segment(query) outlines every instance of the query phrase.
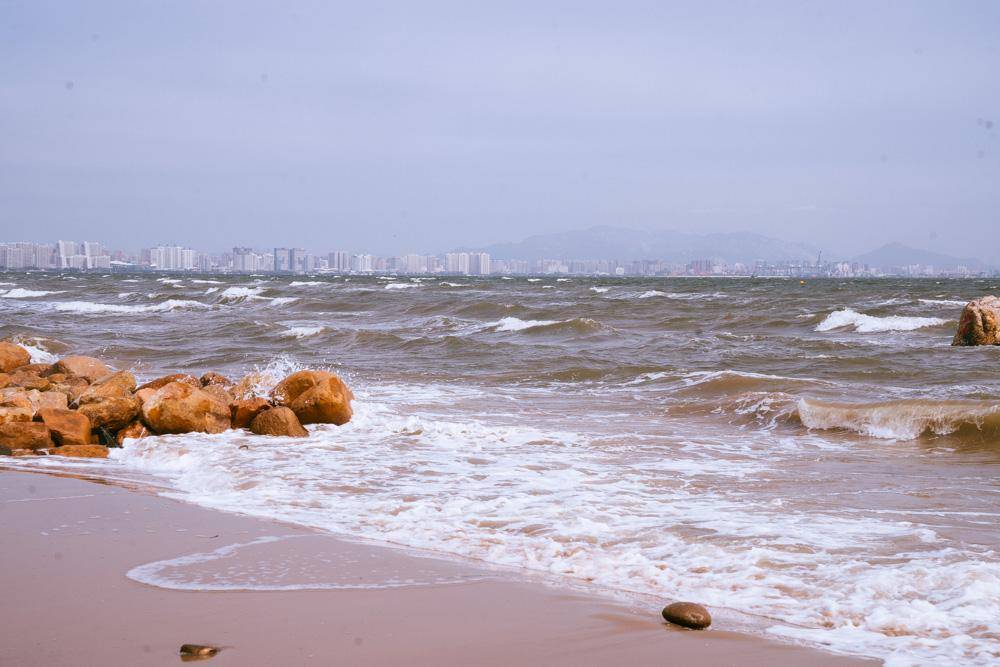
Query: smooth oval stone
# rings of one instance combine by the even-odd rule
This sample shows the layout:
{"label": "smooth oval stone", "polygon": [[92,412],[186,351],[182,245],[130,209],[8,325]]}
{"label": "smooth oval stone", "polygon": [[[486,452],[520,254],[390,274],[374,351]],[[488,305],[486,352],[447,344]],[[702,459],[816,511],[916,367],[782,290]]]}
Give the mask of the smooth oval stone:
{"label": "smooth oval stone", "polygon": [[203,659],[215,656],[220,650],[216,647],[193,644],[185,644],[180,647],[180,654],[182,658],[193,659]]}
{"label": "smooth oval stone", "polygon": [[677,602],[666,606],[662,611],[662,615],[665,620],[671,623],[692,629],[698,630],[708,628],[711,624],[711,617],[707,609],[703,606],[699,604],[688,602]]}

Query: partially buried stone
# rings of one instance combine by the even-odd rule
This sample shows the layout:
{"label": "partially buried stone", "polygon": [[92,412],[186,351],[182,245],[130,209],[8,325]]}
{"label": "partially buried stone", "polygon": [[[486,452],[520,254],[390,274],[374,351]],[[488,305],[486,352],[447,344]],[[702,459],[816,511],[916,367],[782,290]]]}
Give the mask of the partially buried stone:
{"label": "partially buried stone", "polygon": [[185,644],[180,647],[179,653],[183,659],[203,659],[213,657],[219,652],[219,648],[210,646],[194,644]]}
{"label": "partially buried stone", "polygon": [[51,450],[52,454],[66,457],[81,458],[108,458],[108,448],[101,445],[87,444],[85,445],[66,445],[58,447]]}
{"label": "partially buried stone", "polygon": [[671,623],[692,629],[698,630],[708,628],[711,624],[711,617],[707,609],[699,604],[688,602],[675,602],[665,607],[662,611],[662,615],[665,620]]}
{"label": "partially buried stone", "polygon": [[299,437],[308,436],[308,432],[301,424],[294,412],[289,408],[278,406],[261,412],[251,421],[250,430],[254,433],[260,435]]}

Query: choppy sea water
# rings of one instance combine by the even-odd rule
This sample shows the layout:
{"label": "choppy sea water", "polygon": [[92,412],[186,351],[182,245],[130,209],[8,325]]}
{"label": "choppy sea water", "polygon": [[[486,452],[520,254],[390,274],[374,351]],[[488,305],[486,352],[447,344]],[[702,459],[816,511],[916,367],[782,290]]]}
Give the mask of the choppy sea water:
{"label": "choppy sea water", "polygon": [[[97,355],[148,379],[168,372],[218,370],[233,376],[264,367],[278,376],[301,367],[328,367],[345,377],[357,395],[355,419],[346,427],[317,426],[306,440],[275,440],[239,433],[173,436],[131,442],[100,467],[107,476],[153,476],[190,502],[556,575],[601,590],[703,602],[751,614],[767,634],[902,664],[988,664],[1000,660],[1000,348],[952,348],[949,344],[962,306],[968,299],[1000,291],[1000,280],[902,281],[669,279],[254,277],[0,274],[0,336],[30,345],[38,361],[71,352]],[[17,460],[19,466],[53,466],[53,459]]]}

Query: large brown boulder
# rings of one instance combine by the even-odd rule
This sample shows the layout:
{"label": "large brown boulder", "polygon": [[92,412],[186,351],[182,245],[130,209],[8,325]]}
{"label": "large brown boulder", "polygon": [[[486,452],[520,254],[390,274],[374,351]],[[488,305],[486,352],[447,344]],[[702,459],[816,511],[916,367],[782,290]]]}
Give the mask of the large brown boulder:
{"label": "large brown boulder", "polygon": [[253,372],[240,379],[230,390],[235,400],[241,400],[255,398],[262,395],[258,387],[266,384],[266,377],[261,373],[257,372]]}
{"label": "large brown boulder", "polygon": [[960,317],[957,333],[951,345],[956,346],[1000,345],[1000,298],[993,296],[987,296],[972,301],[966,305]]}
{"label": "large brown boulder", "polygon": [[231,421],[232,428],[240,429],[249,427],[254,418],[261,412],[270,408],[271,404],[268,400],[262,397],[253,398],[233,401],[229,404]]}
{"label": "large brown boulder", "polygon": [[304,437],[308,435],[308,431],[303,427],[296,415],[292,410],[286,407],[279,406],[260,412],[251,422],[250,429],[254,434],[263,435],[298,437]]}
{"label": "large brown boulder", "polygon": [[86,356],[69,356],[61,359],[53,365],[53,372],[84,378],[90,382],[93,382],[113,372],[108,366],[98,359]]}
{"label": "large brown boulder", "polygon": [[89,445],[91,436],[91,426],[89,418],[84,414],[66,409],[43,408],[37,412],[43,424],[49,429],[51,438],[57,446],[72,445]]}
{"label": "large brown boulder", "polygon": [[172,382],[181,382],[196,387],[201,387],[200,381],[192,375],[180,373],[177,373],[154,379],[139,386],[136,391],[140,391],[148,389],[157,390]]}
{"label": "large brown boulder", "polygon": [[10,383],[10,375],[6,373],[0,372],[0,389],[7,387]]}
{"label": "large brown boulder", "polygon": [[95,444],[84,444],[82,445],[64,445],[51,450],[51,454],[68,457],[91,458],[108,458],[108,447]]}
{"label": "large brown boulder", "polygon": [[34,372],[19,369],[9,373],[9,385],[19,387],[26,389],[33,389],[41,391],[45,391],[50,388],[51,384],[49,379],[41,376]]}
{"label": "large brown boulder", "polygon": [[226,387],[220,384],[211,384],[203,386],[201,390],[211,395],[224,404],[228,406],[229,403],[233,401],[233,397]]}
{"label": "large brown boulder", "polygon": [[303,424],[318,423],[330,423],[341,425],[348,422],[352,415],[351,402],[353,395],[349,388],[336,376],[326,371],[299,371],[282,380],[272,392],[276,403],[291,408]]}
{"label": "large brown boulder", "polygon": [[20,346],[6,341],[0,341],[0,371],[5,373],[30,363],[30,355],[27,350]]}
{"label": "large brown boulder", "polygon": [[51,375],[54,371],[54,364],[38,363],[32,363],[20,367],[14,370],[32,373],[41,376],[46,376]]}
{"label": "large brown boulder", "polygon": [[137,420],[117,432],[115,437],[119,447],[122,447],[125,439],[139,439],[150,435],[150,431],[146,427],[141,421]]}
{"label": "large brown boulder", "polygon": [[182,382],[172,382],[159,389],[142,404],[142,420],[152,431],[159,434],[196,432],[219,433],[230,428],[230,415],[228,406],[201,389]]}
{"label": "large brown boulder", "polygon": [[40,392],[36,390],[32,390],[25,393],[32,406],[33,411],[37,414],[40,410],[45,408],[68,409],[68,399],[66,395],[57,391],[52,391]]}
{"label": "large brown boulder", "polygon": [[[67,396],[69,402],[76,402],[79,398],[90,386],[86,379],[78,377],[67,377],[62,381],[53,383],[49,390],[51,392],[60,392]],[[50,376],[51,379],[56,376]]]}
{"label": "large brown boulder", "polygon": [[78,411],[84,414],[89,418],[93,429],[103,427],[113,432],[125,427],[137,417],[140,411],[141,405],[139,400],[132,396],[106,398],[79,406]]}
{"label": "large brown boulder", "polygon": [[43,423],[27,421],[29,422],[15,422],[0,424],[0,447],[10,450],[23,449],[35,450],[52,448],[53,444],[47,427]]}
{"label": "large brown boulder", "polygon": [[21,388],[6,388],[0,390],[0,424],[18,422],[31,421],[34,414],[34,408],[26,392]]}
{"label": "large brown boulder", "polygon": [[118,371],[104,377],[90,385],[77,399],[80,404],[96,402],[105,398],[125,397],[130,395],[136,388],[136,381],[132,373],[128,371]]}
{"label": "large brown boulder", "polygon": [[352,414],[351,401],[353,395],[347,386],[338,378],[333,376],[300,394],[289,405],[303,424],[322,423],[330,423],[338,425],[342,425],[350,421]]}

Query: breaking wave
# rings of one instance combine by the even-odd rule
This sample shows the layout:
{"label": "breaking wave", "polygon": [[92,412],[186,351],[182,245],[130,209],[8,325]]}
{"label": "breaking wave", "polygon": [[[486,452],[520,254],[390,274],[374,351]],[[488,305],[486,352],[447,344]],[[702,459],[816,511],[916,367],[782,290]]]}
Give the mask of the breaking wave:
{"label": "breaking wave", "polygon": [[209,309],[211,306],[196,301],[171,299],[158,304],[144,305],[124,305],[97,303],[86,301],[77,301],[56,303],[54,307],[56,311],[83,314],[125,314],[151,312],[164,312],[179,310]]}
{"label": "breaking wave", "polygon": [[47,291],[41,290],[31,290],[20,288],[15,288],[5,292],[0,292],[0,297],[17,299],[43,297],[53,294],[63,293],[64,290]]}
{"label": "breaking wave", "polygon": [[803,425],[812,429],[837,429],[850,431],[877,438],[900,440],[913,440],[925,435],[968,435],[980,439],[985,437],[996,438],[1000,435],[1000,403],[993,401],[911,399],[872,403],[840,403],[801,398],[798,403],[798,414]]}
{"label": "breaking wave", "polygon": [[895,331],[910,331],[922,328],[946,324],[948,320],[935,317],[892,316],[880,317],[860,313],[848,308],[830,313],[823,321],[816,326],[815,331],[822,332],[851,327],[858,333],[873,333]]}

